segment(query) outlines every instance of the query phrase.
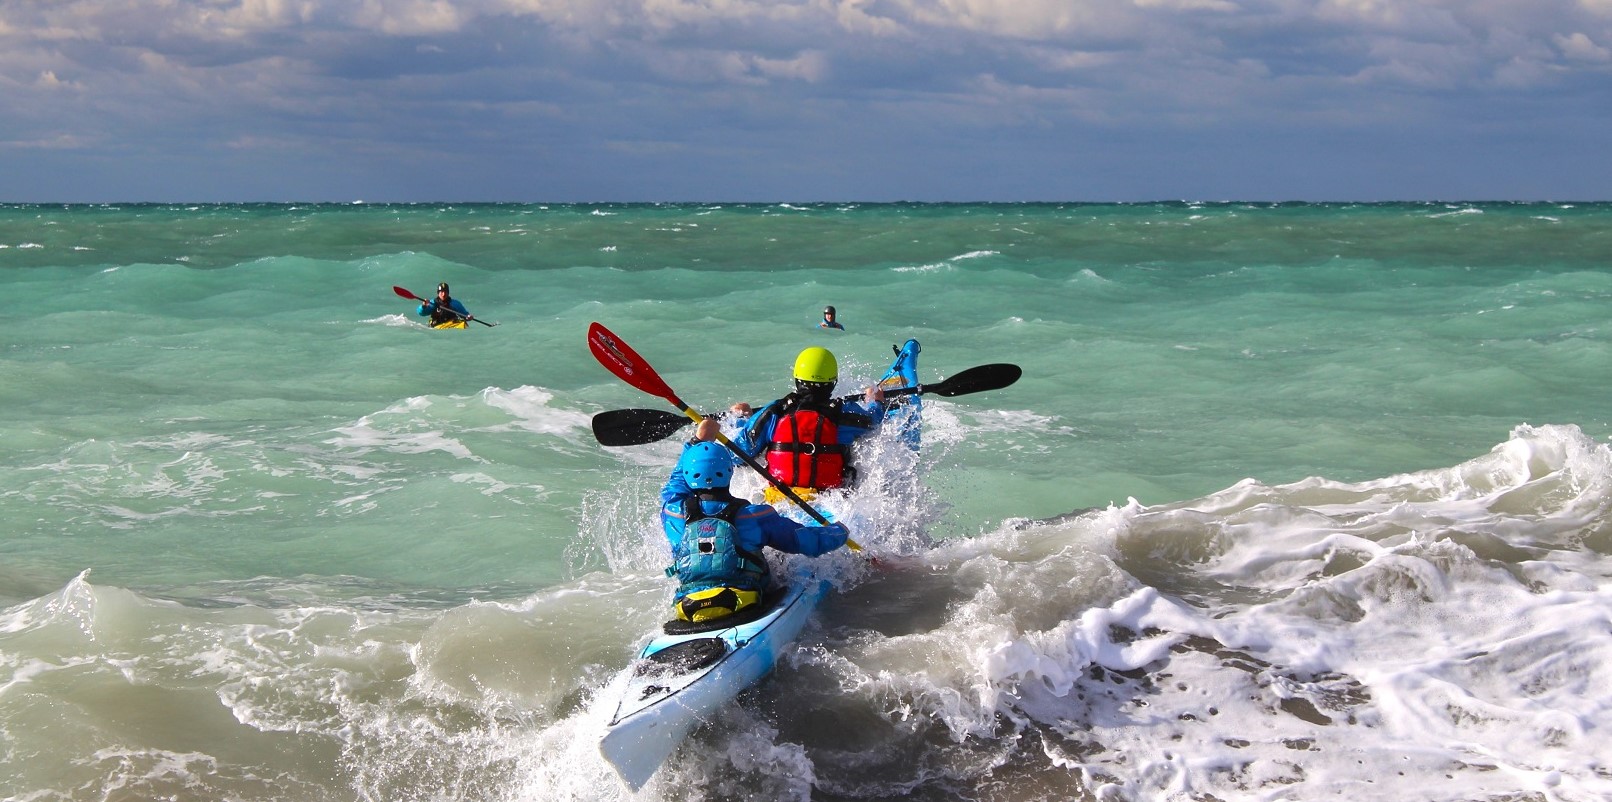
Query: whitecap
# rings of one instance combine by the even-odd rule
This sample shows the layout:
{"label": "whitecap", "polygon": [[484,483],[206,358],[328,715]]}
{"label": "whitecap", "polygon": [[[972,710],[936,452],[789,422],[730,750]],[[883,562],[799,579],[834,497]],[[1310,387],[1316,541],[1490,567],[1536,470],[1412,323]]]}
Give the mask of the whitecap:
{"label": "whitecap", "polygon": [[[360,451],[379,450],[405,454],[413,454],[441,451],[460,459],[478,459],[463,443],[439,430],[410,432],[390,431],[380,427],[373,416],[366,416],[352,425],[335,429],[336,437],[322,441],[327,444]],[[411,398],[399,405],[393,405],[379,414],[384,415],[418,411],[431,406],[431,400],[424,398]]]}
{"label": "whitecap", "polygon": [[[484,473],[460,473],[449,476],[449,480],[457,484],[461,484],[481,486],[480,494],[484,496],[505,496],[515,503],[524,505],[531,501],[542,501],[550,494],[542,484],[513,484],[504,482]],[[511,491],[521,491],[518,493],[511,493]]]}
{"label": "whitecap", "polygon": [[480,431],[511,431],[516,430],[573,437],[591,431],[591,415],[579,411],[553,408],[549,406],[554,399],[554,392],[528,385],[524,385],[511,390],[490,387],[482,390],[481,399],[490,407],[507,413],[515,419],[511,424],[484,428]]}

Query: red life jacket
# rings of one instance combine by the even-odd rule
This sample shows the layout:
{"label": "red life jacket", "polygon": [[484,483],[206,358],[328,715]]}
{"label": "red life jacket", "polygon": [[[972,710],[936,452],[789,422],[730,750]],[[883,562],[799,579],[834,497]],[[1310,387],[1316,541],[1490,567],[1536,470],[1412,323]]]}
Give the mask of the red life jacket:
{"label": "red life jacket", "polygon": [[823,489],[840,487],[846,480],[846,446],[839,443],[838,404],[804,406],[785,398],[767,452],[767,466],[770,474],[785,485]]}

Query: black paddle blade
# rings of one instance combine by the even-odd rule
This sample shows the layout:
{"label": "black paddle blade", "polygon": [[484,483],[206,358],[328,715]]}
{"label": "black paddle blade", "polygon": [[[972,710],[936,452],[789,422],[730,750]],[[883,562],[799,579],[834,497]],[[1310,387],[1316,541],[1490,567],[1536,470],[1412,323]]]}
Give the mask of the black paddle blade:
{"label": "black paddle blade", "polygon": [[622,409],[600,412],[592,417],[591,424],[594,435],[600,444],[606,446],[625,446],[646,444],[659,441],[669,436],[692,421],[687,416],[662,410],[646,409]]}
{"label": "black paddle blade", "polygon": [[999,389],[1012,385],[1022,376],[1022,370],[1019,366],[1009,363],[995,363],[968,368],[938,383],[922,385],[922,392],[948,397]]}
{"label": "black paddle blade", "polygon": [[[687,416],[659,409],[621,409],[601,412],[593,416],[591,423],[596,440],[603,446],[628,446],[652,443],[666,438],[691,422]],[[1004,388],[1016,382],[1022,376],[1022,369],[1017,364],[995,363],[968,368],[940,382],[887,391],[886,398],[918,394],[933,394],[944,398]],[[843,397],[845,401],[861,399],[859,394]]]}

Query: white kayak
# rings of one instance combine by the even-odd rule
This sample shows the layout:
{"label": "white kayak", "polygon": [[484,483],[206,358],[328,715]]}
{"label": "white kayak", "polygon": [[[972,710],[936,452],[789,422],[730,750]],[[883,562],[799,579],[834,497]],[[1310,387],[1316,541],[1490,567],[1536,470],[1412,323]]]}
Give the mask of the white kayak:
{"label": "white kayak", "polygon": [[698,625],[680,621],[672,622],[639,654],[609,727],[600,744],[601,752],[635,792],[643,786],[697,725],[709,720],[714,712],[771,671],[781,651],[793,642],[828,588],[828,581],[817,576],[804,560],[801,568],[787,579],[787,587],[772,589],[760,616],[741,624],[719,623],[697,632]]}

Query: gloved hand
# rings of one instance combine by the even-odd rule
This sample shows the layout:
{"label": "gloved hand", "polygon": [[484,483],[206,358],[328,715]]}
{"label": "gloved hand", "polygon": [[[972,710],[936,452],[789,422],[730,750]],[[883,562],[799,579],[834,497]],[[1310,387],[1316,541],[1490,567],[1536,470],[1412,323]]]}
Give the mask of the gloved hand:
{"label": "gloved hand", "polygon": [[836,549],[844,545],[850,534],[848,529],[845,524],[839,522],[835,522],[824,528],[825,541],[834,543],[828,550]]}
{"label": "gloved hand", "polygon": [[795,534],[796,546],[794,550],[804,555],[814,557],[822,555],[844,546],[849,536],[849,531],[845,525],[840,523],[835,523],[825,526],[801,527]]}

